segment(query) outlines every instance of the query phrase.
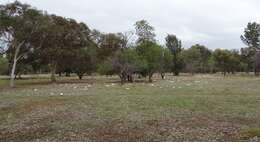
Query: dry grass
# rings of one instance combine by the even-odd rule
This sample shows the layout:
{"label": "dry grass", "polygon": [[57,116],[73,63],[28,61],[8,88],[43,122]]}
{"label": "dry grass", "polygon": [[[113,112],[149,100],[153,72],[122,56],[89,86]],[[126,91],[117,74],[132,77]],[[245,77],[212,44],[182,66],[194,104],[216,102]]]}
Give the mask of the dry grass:
{"label": "dry grass", "polygon": [[140,81],[134,84],[128,84],[121,86],[118,82],[117,77],[89,77],[82,81],[78,81],[74,77],[60,79],[58,84],[49,84],[46,78],[38,78],[18,81],[18,86],[14,89],[7,88],[5,81],[1,80],[0,105],[0,141],[112,141],[128,141],[132,142],[139,141],[226,141],[258,141],[258,131],[251,132],[260,128],[260,79],[247,76],[232,76],[225,78],[221,76],[205,75],[198,75],[196,76],[185,76],[177,77],[167,76],[167,80],[161,80],[157,77],[154,83],[150,84]]}

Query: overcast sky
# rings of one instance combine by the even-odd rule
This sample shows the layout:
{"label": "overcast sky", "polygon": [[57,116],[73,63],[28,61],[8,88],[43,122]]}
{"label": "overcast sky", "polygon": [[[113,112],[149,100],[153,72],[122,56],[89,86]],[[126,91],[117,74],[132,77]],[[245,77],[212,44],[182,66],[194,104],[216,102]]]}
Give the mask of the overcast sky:
{"label": "overcast sky", "polygon": [[[135,30],[133,26],[136,21],[143,19],[147,20],[153,27],[154,25],[157,35],[157,39],[160,43],[164,44],[164,39],[167,34],[176,34],[183,42],[185,47],[190,47],[191,45],[196,43],[203,44],[212,49],[219,48],[226,48],[231,49],[245,47],[239,38],[248,22],[253,21],[260,22],[260,0],[20,0],[47,12],[75,19],[79,21],[84,22],[92,29],[97,29],[103,32],[122,32],[131,30]],[[13,0],[0,0],[0,1],[5,3]]]}

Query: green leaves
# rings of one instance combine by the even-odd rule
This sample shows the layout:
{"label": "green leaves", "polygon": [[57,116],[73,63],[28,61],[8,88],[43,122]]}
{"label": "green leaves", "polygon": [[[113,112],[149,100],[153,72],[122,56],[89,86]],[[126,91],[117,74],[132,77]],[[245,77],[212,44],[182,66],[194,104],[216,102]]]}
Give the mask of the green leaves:
{"label": "green leaves", "polygon": [[248,23],[248,24],[244,31],[244,35],[241,35],[241,39],[245,44],[251,48],[256,49],[254,50],[259,49],[260,49],[260,25],[258,23],[254,22],[252,23]]}

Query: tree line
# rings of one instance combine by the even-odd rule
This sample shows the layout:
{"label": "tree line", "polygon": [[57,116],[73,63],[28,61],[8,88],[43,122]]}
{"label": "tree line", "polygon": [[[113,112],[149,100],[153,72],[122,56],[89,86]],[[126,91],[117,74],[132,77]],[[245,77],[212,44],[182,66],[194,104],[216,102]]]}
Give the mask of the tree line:
{"label": "tree line", "polygon": [[139,77],[147,77],[151,83],[154,73],[159,73],[164,80],[165,74],[170,72],[177,76],[182,72],[187,72],[192,74],[199,73],[213,73],[222,72],[225,76],[227,73],[244,72],[250,72],[254,71],[256,75],[260,66],[260,54],[258,54],[260,31],[259,24],[255,23],[249,23],[240,39],[248,46],[239,50],[233,50],[221,49],[211,50],[204,45],[196,44],[189,48],[184,48],[180,39],[174,34],[169,34],[165,39],[165,45],[160,45],[156,39],[155,28],[149,24],[146,20],[137,21],[134,25],[135,31],[119,33],[103,33],[95,29],[90,29],[85,23],[77,21],[73,19],[55,15],[37,9],[27,4],[17,1],[0,6],[0,74],[10,74],[10,86],[13,87],[15,78],[22,74],[31,73],[50,73],[52,82],[56,82],[56,74],[69,76],[72,73],[76,73],[80,80],[85,75],[90,75],[93,73],[98,73],[102,75],[118,75],[122,84],[126,82],[134,82],[135,74]]}

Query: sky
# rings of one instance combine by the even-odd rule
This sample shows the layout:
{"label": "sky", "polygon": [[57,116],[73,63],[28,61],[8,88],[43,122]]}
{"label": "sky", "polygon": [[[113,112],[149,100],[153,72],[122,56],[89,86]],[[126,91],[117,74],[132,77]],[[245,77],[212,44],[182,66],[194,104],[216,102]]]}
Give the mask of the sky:
{"label": "sky", "polygon": [[[134,23],[139,20],[145,19],[155,28],[157,36],[156,38],[161,44],[165,43],[165,37],[169,34],[175,34],[178,38],[182,40],[184,47],[187,48],[195,44],[201,44],[206,46],[211,49],[221,48],[224,49],[238,49],[246,46],[240,41],[240,36],[243,32],[248,22],[260,22],[260,7],[259,9],[260,1],[258,0],[19,0],[41,10],[45,10],[49,13],[75,19],[86,24],[92,29],[97,29],[103,32],[124,32],[134,30]],[[11,0],[0,0],[1,4],[13,1]]]}

